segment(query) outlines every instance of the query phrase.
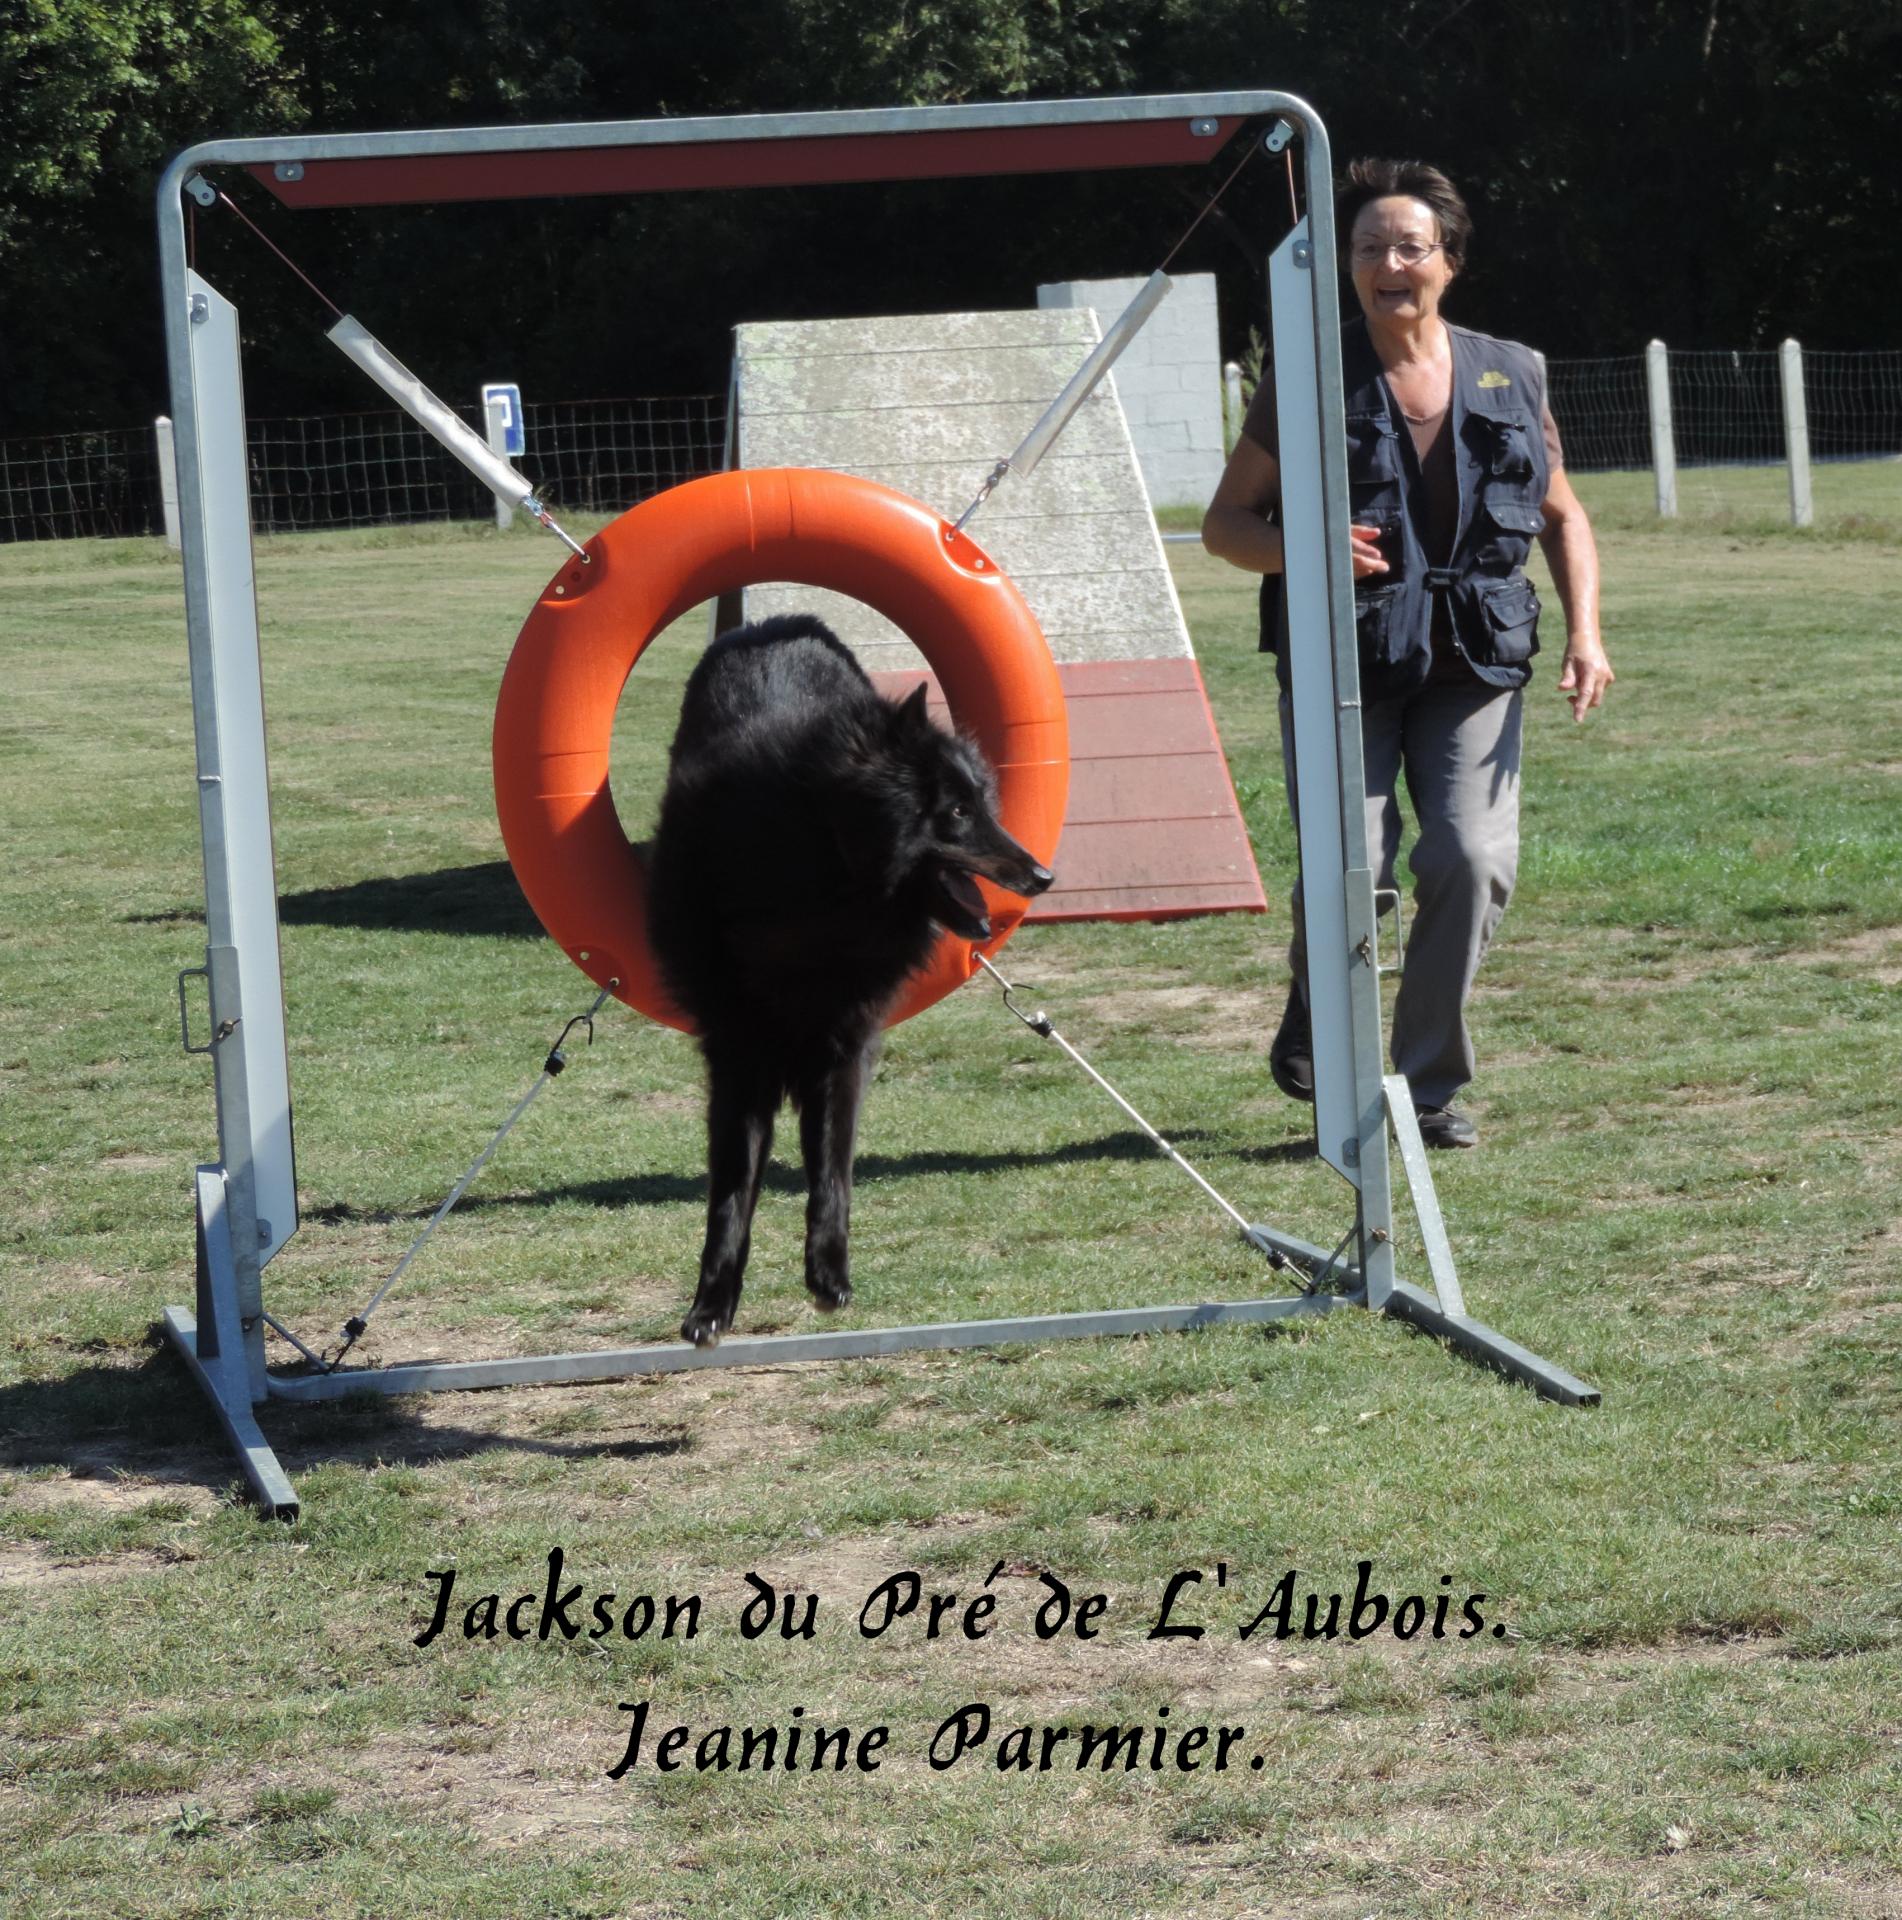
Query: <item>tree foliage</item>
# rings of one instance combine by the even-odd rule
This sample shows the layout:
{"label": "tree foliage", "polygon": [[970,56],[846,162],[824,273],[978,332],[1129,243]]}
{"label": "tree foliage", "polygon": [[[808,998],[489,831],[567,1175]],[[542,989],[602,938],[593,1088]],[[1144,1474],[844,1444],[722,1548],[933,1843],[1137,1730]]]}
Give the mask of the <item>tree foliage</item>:
{"label": "tree foliage", "polygon": [[294,121],[297,102],[281,71],[281,48],[266,18],[236,0],[8,0],[0,12],[0,116],[8,135],[0,160],[0,353],[8,370],[2,418],[44,428],[134,418],[160,410],[156,350],[145,344],[156,330],[156,269],[150,210],[152,186],[168,152],[186,143],[207,115],[260,130]]}
{"label": "tree foliage", "polygon": [[[134,420],[162,408],[151,190],[167,152],[209,135],[769,111],[1268,86],[1306,96],[1326,118],[1335,153],[1417,153],[1447,168],[1473,201],[1479,235],[1455,316],[1565,354],[1633,352],[1654,334],[1681,346],[1753,346],[1793,333],[1815,346],[1872,347],[1893,341],[1902,188],[1887,160],[1902,113],[1902,0],[1048,0],[745,0],[694,9],[641,0],[423,0],[366,10],[283,0],[0,0],[0,342],[10,372],[0,415],[8,431]],[[1039,280],[1144,271],[1169,247],[1212,182],[1134,175],[287,216],[242,180],[230,187],[323,283],[452,394],[507,373],[546,398],[721,385],[730,323],[741,318],[1028,304]],[[361,404],[348,370],[327,366],[306,295],[221,214],[197,222],[202,265],[241,305],[254,409]],[[1221,273],[1233,347],[1260,318],[1259,260],[1288,217],[1279,170],[1257,164],[1179,262]]]}

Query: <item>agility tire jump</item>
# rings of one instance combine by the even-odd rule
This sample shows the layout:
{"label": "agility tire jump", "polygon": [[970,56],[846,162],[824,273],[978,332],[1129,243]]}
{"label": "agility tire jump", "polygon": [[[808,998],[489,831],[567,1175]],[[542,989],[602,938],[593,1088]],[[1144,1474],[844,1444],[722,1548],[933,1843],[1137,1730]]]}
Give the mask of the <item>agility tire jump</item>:
{"label": "agility tire jump", "polygon": [[[686,1031],[692,1024],[668,997],[646,937],[646,864],[623,830],[610,793],[609,758],[614,714],[629,673],[655,635],[697,604],[754,584],[789,581],[856,597],[905,632],[932,666],[956,722],[976,739],[997,771],[1002,824],[1042,865],[1053,865],[1066,807],[1069,771],[1067,716],[1057,671],[1024,596],[977,544],[917,500],[859,477],[810,469],[732,471],[689,482],[643,502],[599,532],[549,583],[521,631],[501,683],[492,738],[497,810],[505,847],[520,885],[547,932],[591,980],[652,1019]],[[947,935],[893,1007],[891,1024],[924,1010],[959,985],[1006,942],[1028,905],[981,882],[994,932],[983,944]]]}

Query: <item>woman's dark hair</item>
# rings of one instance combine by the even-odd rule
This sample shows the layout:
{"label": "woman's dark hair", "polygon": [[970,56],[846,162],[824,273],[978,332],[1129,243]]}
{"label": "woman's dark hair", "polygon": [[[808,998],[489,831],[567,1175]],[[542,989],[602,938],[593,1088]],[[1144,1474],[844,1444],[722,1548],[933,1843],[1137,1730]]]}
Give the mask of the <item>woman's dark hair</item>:
{"label": "woman's dark hair", "polygon": [[1438,169],[1421,161],[1360,158],[1350,164],[1336,202],[1336,224],[1339,243],[1345,251],[1356,216],[1369,202],[1394,195],[1412,198],[1424,203],[1436,217],[1443,251],[1450,267],[1463,268],[1473,226],[1465,201],[1449,179]]}

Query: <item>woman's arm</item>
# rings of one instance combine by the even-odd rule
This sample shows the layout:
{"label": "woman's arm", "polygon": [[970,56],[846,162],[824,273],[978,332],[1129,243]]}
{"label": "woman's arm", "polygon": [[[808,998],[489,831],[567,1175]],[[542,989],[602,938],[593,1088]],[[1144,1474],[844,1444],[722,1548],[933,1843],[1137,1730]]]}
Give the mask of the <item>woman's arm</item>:
{"label": "woman's arm", "polygon": [[1280,500],[1279,461],[1244,433],[1237,440],[1203,520],[1201,539],[1207,552],[1249,572],[1275,575],[1283,570],[1282,531],[1265,517]]}
{"label": "woman's arm", "polygon": [[1590,522],[1562,467],[1553,471],[1543,509],[1547,523],[1539,538],[1567,619],[1567,640],[1558,687],[1570,697],[1575,721],[1582,721],[1615,679],[1599,630],[1599,566]]}
{"label": "woman's arm", "polygon": [[[1279,461],[1243,432],[1237,440],[1205,515],[1201,539],[1207,552],[1248,572],[1276,575],[1284,570],[1283,530],[1265,517],[1280,500]],[[1351,527],[1353,577],[1357,580],[1390,570],[1378,549],[1379,529],[1369,526]]]}

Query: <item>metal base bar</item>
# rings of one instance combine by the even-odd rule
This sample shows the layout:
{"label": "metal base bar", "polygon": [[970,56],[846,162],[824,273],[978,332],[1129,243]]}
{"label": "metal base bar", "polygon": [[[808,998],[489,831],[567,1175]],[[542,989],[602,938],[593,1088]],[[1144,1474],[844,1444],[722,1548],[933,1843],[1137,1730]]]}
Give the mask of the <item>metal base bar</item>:
{"label": "metal base bar", "polygon": [[1597,1406],[1601,1398],[1599,1390],[1533,1353],[1498,1332],[1462,1314],[1448,1313],[1431,1295],[1402,1281],[1396,1283],[1385,1304],[1384,1311],[1421,1328],[1528,1386],[1543,1397],[1566,1405]]}
{"label": "metal base bar", "polygon": [[886,1329],[728,1339],[711,1349],[672,1344],[461,1363],[432,1363],[270,1377],[271,1398],[297,1402],[332,1400],[358,1393],[399,1394],[555,1383],[569,1384],[711,1368],[778,1365],[799,1362],[879,1357],[906,1351],[944,1351],[1071,1338],[1143,1334],[1227,1324],[1255,1323],[1323,1314],[1344,1303],[1328,1295],[1072,1313],[1012,1319],[903,1326]]}
{"label": "metal base bar", "polygon": [[[431,1363],[268,1377],[269,1399],[300,1403],[335,1400],[361,1393],[389,1395],[541,1384],[575,1384],[702,1369],[878,1357],[908,1351],[949,1351],[1071,1338],[1118,1336],[1318,1317],[1358,1301],[1349,1293],[1321,1293],[1241,1302],[1215,1302],[839,1332],[729,1339],[709,1350],[674,1344],[463,1363]],[[1593,1406],[1600,1402],[1599,1390],[1463,1313],[1450,1313],[1429,1293],[1400,1281],[1388,1296],[1383,1309],[1564,1405]],[[268,1517],[296,1520],[300,1502],[246,1403],[232,1404],[220,1370],[200,1358],[197,1320],[186,1308],[168,1307],[165,1329],[220,1418],[259,1506]],[[1250,1229],[1291,1257],[1317,1268],[1328,1262],[1326,1250],[1265,1227]],[[1336,1271],[1349,1285],[1359,1282],[1358,1269],[1345,1261]]]}
{"label": "metal base bar", "polygon": [[248,1402],[232,1404],[199,1356],[197,1326],[194,1316],[183,1308],[169,1307],[164,1310],[165,1331],[192,1372],[220,1420],[259,1508],[267,1518],[295,1521],[300,1514],[300,1500],[261,1431]]}

